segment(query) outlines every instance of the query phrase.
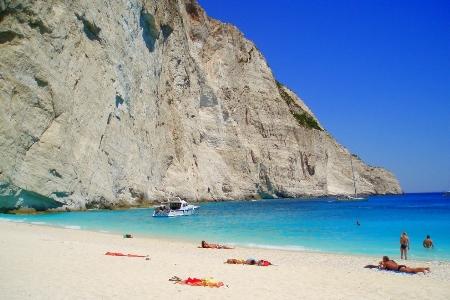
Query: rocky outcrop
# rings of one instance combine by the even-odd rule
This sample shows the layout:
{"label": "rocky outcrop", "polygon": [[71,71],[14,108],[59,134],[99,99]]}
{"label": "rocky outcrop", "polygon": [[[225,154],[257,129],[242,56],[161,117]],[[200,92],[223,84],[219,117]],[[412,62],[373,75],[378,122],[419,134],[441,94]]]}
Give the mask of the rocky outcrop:
{"label": "rocky outcrop", "polygon": [[176,195],[192,200],[208,200],[353,194],[355,180],[358,193],[381,194],[402,192],[398,182],[387,170],[368,166],[335,141],[324,129],[305,104],[291,91],[276,81],[264,58],[252,42],[244,38],[236,27],[209,18],[195,0],[146,0],[110,1],[88,0],[60,1],[0,0],[0,175],[3,183],[53,199],[73,209],[127,203],[132,205],[147,200],[159,200]]}

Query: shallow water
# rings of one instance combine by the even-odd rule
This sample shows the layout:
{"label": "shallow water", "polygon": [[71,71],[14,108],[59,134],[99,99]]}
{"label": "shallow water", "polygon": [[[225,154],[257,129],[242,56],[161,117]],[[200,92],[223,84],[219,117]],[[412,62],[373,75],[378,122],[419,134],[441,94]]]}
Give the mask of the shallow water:
{"label": "shallow water", "polygon": [[[151,218],[153,209],[135,209],[120,211],[96,211],[53,213],[34,215],[0,215],[0,218],[20,222],[26,222],[78,229],[147,235],[157,237],[168,237],[199,241],[203,239],[208,241],[234,244],[239,245],[298,250],[305,250],[355,254],[399,256],[399,237],[401,232],[407,231],[411,241],[410,258],[426,260],[450,260],[450,198],[437,194],[410,194],[395,196],[373,196],[362,202],[344,202],[329,198],[311,200],[287,199],[209,203],[202,204],[198,214],[193,216],[172,218]],[[435,242],[435,249],[424,249],[421,242],[428,233]],[[361,225],[356,225],[357,219]]]}

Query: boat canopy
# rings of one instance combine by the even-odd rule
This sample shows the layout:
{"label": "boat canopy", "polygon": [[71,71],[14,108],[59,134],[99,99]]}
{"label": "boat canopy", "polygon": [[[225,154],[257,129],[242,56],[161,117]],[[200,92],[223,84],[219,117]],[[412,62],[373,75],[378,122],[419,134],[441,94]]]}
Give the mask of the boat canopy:
{"label": "boat canopy", "polygon": [[169,206],[171,210],[177,210],[181,208],[182,206],[182,202],[170,202]]}

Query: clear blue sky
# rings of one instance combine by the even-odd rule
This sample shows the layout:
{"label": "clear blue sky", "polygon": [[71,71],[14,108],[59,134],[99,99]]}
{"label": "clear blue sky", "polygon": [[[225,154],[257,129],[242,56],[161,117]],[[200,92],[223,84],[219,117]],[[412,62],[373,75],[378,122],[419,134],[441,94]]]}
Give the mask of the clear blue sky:
{"label": "clear blue sky", "polygon": [[383,166],[396,174],[405,192],[421,192],[450,190],[450,1],[424,0],[355,0],[337,1],[311,0],[305,1],[285,0],[271,1],[245,0],[199,0],[211,17],[236,25],[246,37],[253,41],[266,58],[277,79],[295,91],[313,111],[325,127],[338,141],[371,165]]}

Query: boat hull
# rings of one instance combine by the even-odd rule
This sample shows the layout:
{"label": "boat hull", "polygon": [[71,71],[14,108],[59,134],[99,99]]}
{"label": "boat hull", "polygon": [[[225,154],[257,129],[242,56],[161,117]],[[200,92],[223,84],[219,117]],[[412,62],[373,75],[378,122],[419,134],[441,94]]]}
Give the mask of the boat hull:
{"label": "boat hull", "polygon": [[157,211],[155,210],[153,214],[153,217],[170,217],[187,216],[195,214],[197,208],[199,207],[192,207],[192,208],[176,210],[161,211]]}

